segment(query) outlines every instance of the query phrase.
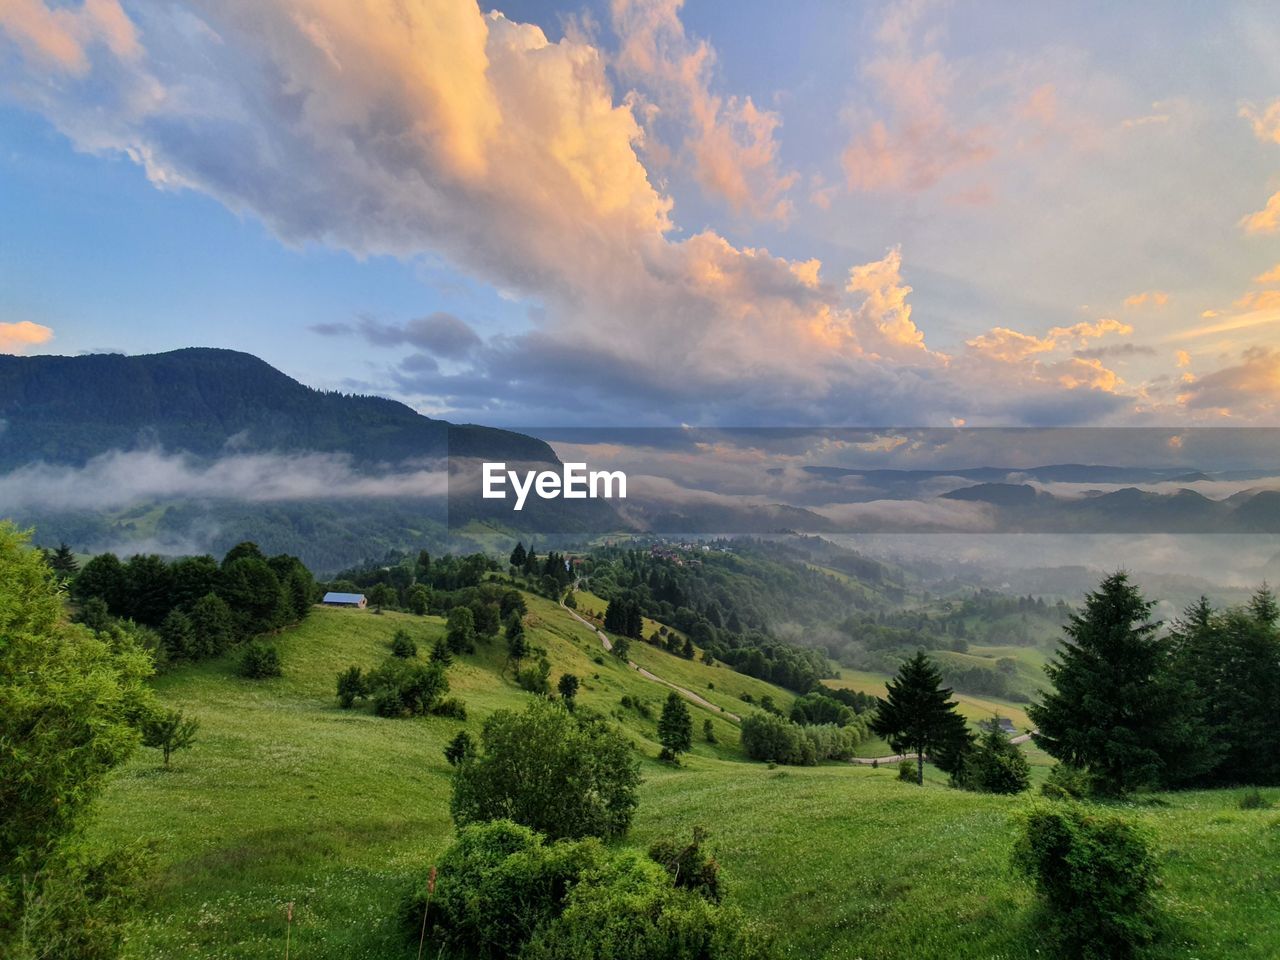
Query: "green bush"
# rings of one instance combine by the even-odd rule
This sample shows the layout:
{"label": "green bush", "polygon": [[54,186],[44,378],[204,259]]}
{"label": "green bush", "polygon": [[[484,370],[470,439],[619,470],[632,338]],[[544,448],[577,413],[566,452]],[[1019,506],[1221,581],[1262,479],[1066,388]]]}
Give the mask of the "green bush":
{"label": "green bush", "polygon": [[359,666],[353,665],[337,675],[337,695],[340,705],[344,710],[352,707],[356,700],[367,695],[368,691],[364,675]]}
{"label": "green bush", "polygon": [[390,717],[422,716],[433,712],[441,698],[449,691],[449,685],[444,666],[439,663],[409,662],[392,657],[366,677],[366,685],[373,695],[374,710],[379,716]]}
{"label": "green bush", "polygon": [[1051,935],[1068,955],[1085,960],[1122,960],[1153,939],[1155,928],[1155,909],[1150,895],[1157,881],[1157,864],[1144,833],[1118,816],[1095,812],[1075,803],[1036,806],[1021,817],[1021,831],[1014,848],[1014,866],[1033,882]]}
{"label": "green bush", "polygon": [[[440,860],[436,890],[426,917],[433,956],[442,951],[483,960],[514,958],[529,960],[764,960],[772,956],[768,932],[744,919],[739,912],[721,907],[694,893],[676,888],[668,872],[635,850],[607,850],[597,839],[546,841],[541,835],[506,820],[466,827]],[[405,904],[405,931],[417,942],[424,906],[422,889]]]}
{"label": "green bush", "polygon": [[473,739],[467,731],[463,730],[459,732],[451,742],[445,748],[444,755],[448,763],[452,766],[456,766],[465,761],[472,758],[476,755],[476,747]]}
{"label": "green bush", "polygon": [[276,646],[259,641],[252,641],[243,648],[237,663],[237,673],[242,677],[250,679],[261,679],[277,677],[283,675],[278,651]]}
{"label": "green bush", "polygon": [[517,683],[524,689],[529,692],[540,695],[547,695],[550,691],[550,684],[549,679],[551,668],[550,663],[544,655],[535,663],[516,672]]}
{"label": "green bush", "polygon": [[391,651],[394,656],[403,659],[411,659],[417,656],[417,646],[405,629],[398,629],[393,636],[391,647]]}
{"label": "green bush", "polygon": [[1030,782],[1030,766],[1025,756],[996,723],[988,723],[976,745],[968,751],[960,769],[953,779],[956,785],[973,791],[1003,794],[1016,794],[1027,789]]}
{"label": "green bush", "polygon": [[624,850],[614,854],[589,880],[571,887],[560,915],[538,928],[520,956],[522,960],[760,960],[774,956],[768,933],[733,909],[718,906],[695,894],[674,888],[664,869],[634,851]]}
{"label": "green bush", "polygon": [[1239,809],[1244,810],[1261,810],[1270,809],[1272,804],[1256,787],[1245,792],[1240,798],[1238,802]]}
{"label": "green bush", "polygon": [[918,784],[918,764],[916,760],[905,758],[899,761],[898,768],[898,780],[914,784]]}
{"label": "green bush", "polygon": [[741,726],[742,745],[748,756],[753,759],[792,765],[813,765],[822,760],[848,760],[854,756],[865,729],[860,722],[852,722],[848,725],[826,724],[802,726],[775,713],[755,713],[744,719]]}
{"label": "green bush", "polygon": [[611,837],[623,834],[630,824],[637,801],[639,767],[628,741],[597,718],[586,716],[577,718],[558,703],[540,699],[532,701],[522,713],[501,709],[487,718],[481,735],[482,754],[458,770],[454,777],[450,809],[458,826],[505,818],[538,830],[554,839],[590,836]]}
{"label": "green bush", "polygon": [[467,720],[467,712],[465,704],[461,699],[451,697],[439,701],[429,710],[433,716],[441,716],[463,721]]}
{"label": "green bush", "polygon": [[648,850],[649,857],[667,871],[676,887],[694,892],[712,902],[719,902],[721,898],[719,878],[720,867],[714,856],[702,853],[702,845],[708,835],[703,828],[694,826],[691,842],[663,839],[654,842]]}
{"label": "green bush", "polygon": [[1041,794],[1051,799],[1080,800],[1089,798],[1094,792],[1093,778],[1084,770],[1061,762],[1054,765],[1045,781],[1041,786]]}

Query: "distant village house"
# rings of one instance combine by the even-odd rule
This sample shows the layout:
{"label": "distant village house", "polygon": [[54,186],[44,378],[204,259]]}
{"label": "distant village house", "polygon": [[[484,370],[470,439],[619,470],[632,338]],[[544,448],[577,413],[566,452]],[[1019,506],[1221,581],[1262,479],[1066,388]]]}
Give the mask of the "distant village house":
{"label": "distant village house", "polygon": [[366,608],[367,600],[364,594],[329,592],[323,596],[322,603],[328,606]]}

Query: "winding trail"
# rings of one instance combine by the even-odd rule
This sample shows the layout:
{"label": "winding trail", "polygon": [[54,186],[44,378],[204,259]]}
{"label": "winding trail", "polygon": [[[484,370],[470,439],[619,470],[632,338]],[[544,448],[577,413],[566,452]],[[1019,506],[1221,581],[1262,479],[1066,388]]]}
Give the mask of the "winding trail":
{"label": "winding trail", "polygon": [[[697,705],[722,715],[737,723],[741,723],[741,717],[709,701],[695,692],[663,678],[640,666],[635,661],[627,660],[627,665],[649,680],[665,686],[675,691],[684,698]],[[613,644],[605,632],[567,606],[562,597],[559,604],[569,615],[585,626],[594,631],[606,652],[612,652]],[[849,759],[850,763],[869,766],[874,765],[898,763],[905,759],[914,759],[914,755],[901,754],[879,757],[856,757]],[[1032,734],[1028,733],[1011,738],[1010,743],[1021,744],[1031,740]]]}

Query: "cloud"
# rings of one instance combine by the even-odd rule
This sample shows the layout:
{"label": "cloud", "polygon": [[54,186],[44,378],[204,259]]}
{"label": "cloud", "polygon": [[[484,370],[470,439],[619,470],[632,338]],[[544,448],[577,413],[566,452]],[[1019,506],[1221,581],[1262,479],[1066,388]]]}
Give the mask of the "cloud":
{"label": "cloud", "polygon": [[0,7],[0,26],[15,42],[24,58],[36,66],[76,76],[84,75],[90,67],[89,46],[102,43],[116,56],[125,59],[136,59],[142,51],[133,24],[116,0],[86,0],[78,11],[64,7],[48,8],[39,0],[6,0]]}
{"label": "cloud", "polygon": [[[871,117],[858,130],[840,157],[849,188],[858,191],[898,190],[916,192],[926,190],[957,171],[986,163],[996,154],[993,132],[982,126],[967,126],[956,123],[949,114],[949,101],[954,80],[952,67],[936,49],[921,49],[916,36],[929,4],[917,0],[897,3],[888,10],[875,36],[880,49],[863,70],[885,108],[887,118]],[[1025,107],[1035,116],[1053,108],[1051,91],[1045,91]]]}
{"label": "cloud", "polygon": [[1119,358],[1130,358],[1138,356],[1152,356],[1157,353],[1156,349],[1149,345],[1141,345],[1130,342],[1115,344],[1099,347],[1078,349],[1073,352],[1073,356],[1083,359],[1103,359],[1108,357]]}
{"label": "cloud", "polygon": [[1260,109],[1250,102],[1240,106],[1239,117],[1248,120],[1256,137],[1261,141],[1280,144],[1280,98]]}
{"label": "cloud", "polygon": [[1280,190],[1270,196],[1263,209],[1247,215],[1242,218],[1239,223],[1246,233],[1253,234],[1271,234],[1280,230]]}
{"label": "cloud", "polygon": [[1280,411],[1280,351],[1258,345],[1244,350],[1239,363],[1218,370],[1198,378],[1186,385],[1178,398],[1178,402],[1194,410],[1209,410],[1225,418],[1256,418],[1270,416]]}
{"label": "cloud", "polygon": [[707,41],[690,39],[679,16],[684,0],[612,0],[611,18],[620,43],[615,65],[622,79],[640,85],[640,104],[646,123],[649,150],[661,149],[662,131],[668,130],[680,140],[679,151],[688,161],[703,191],[726,202],[735,211],[766,219],[786,220],[792,209],[786,195],[798,178],[798,173],[783,170],[776,136],[782,120],[776,112],[760,108],[751,97],[719,96],[710,90],[716,54]]}
{"label": "cloud", "polygon": [[27,321],[0,322],[0,354],[9,353],[22,353],[29,347],[45,343],[53,338],[53,330],[46,326]]}
{"label": "cloud", "polygon": [[1262,285],[1274,283],[1280,283],[1280,264],[1277,265],[1254,278],[1254,283]]}
{"label": "cloud", "polygon": [[[87,69],[78,75],[40,59],[0,58],[0,77],[13,97],[44,114],[83,151],[127,155],[163,190],[201,190],[234,211],[259,217],[285,244],[319,243],[363,256],[436,257],[534,305],[529,330],[482,338],[457,318],[438,314],[400,324],[371,319],[316,328],[411,353],[387,364],[386,379],[422,408],[493,422],[952,423],[1060,423],[1109,415],[1129,402],[1114,374],[1089,359],[1062,355],[1093,335],[1062,327],[1001,358],[972,344],[956,358],[927,346],[927,329],[911,309],[908,256],[892,245],[877,259],[833,265],[731,242],[715,230],[677,232],[670,199],[645,166],[652,106],[692,133],[682,147],[727,197],[736,181],[772,206],[784,200],[786,175],[776,153],[776,118],[751,103],[710,92],[711,48],[684,35],[677,3],[618,3],[619,61],[573,32],[553,44],[538,27],[482,11],[472,0],[221,0],[197,0],[188,10],[160,4],[131,7],[136,48],[117,41],[82,44]],[[977,130],[952,127],[943,105],[951,72],[940,56],[915,49],[913,14],[881,25],[883,53],[871,70],[899,114],[889,140],[910,146],[902,182],[933,181],[970,140],[983,152]],[[609,67],[644,80],[645,98],[618,96]],[[711,176],[721,150],[744,179]],[[997,328],[987,339],[1029,337]]]}
{"label": "cloud", "polygon": [[390,347],[408,345],[446,359],[463,359],[481,345],[481,339],[469,325],[454,315],[444,312],[438,312],[427,316],[412,319],[403,324],[385,323],[369,317],[362,317],[355,324],[335,323],[321,323],[310,326],[312,331],[326,336],[359,335],[375,346]]}
{"label": "cloud", "polygon": [[0,476],[0,510],[48,510],[113,509],[161,499],[185,498],[246,501],[259,503],[342,498],[409,498],[442,497],[447,493],[447,473],[442,466],[405,467],[398,471],[374,475],[355,472],[346,456],[330,454],[237,454],[206,463],[185,454],[169,454],[159,451],[113,451],[94,458],[82,467],[34,463]]}
{"label": "cloud", "polygon": [[1123,300],[1123,307],[1133,309],[1145,307],[1162,307],[1168,304],[1170,298],[1168,293],[1160,290],[1150,290],[1131,295]]}

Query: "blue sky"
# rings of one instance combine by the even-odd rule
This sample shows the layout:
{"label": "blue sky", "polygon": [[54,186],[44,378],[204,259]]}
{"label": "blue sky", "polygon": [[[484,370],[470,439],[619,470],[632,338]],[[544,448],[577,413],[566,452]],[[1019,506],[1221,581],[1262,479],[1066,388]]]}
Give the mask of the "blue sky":
{"label": "blue sky", "polygon": [[199,344],[249,350],[308,384],[394,395],[431,414],[498,424],[1272,424],[1280,403],[1280,22],[1268,4],[734,4],[625,0],[591,6],[517,2],[483,10],[464,0],[365,1],[275,0],[177,4],[17,0],[0,11],[0,348],[13,352],[154,351]]}

